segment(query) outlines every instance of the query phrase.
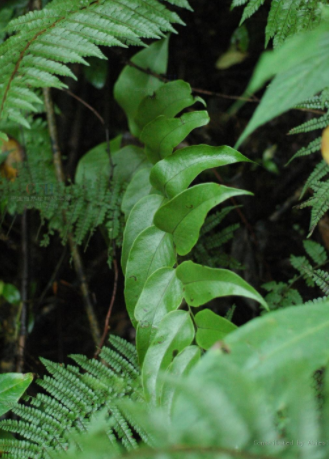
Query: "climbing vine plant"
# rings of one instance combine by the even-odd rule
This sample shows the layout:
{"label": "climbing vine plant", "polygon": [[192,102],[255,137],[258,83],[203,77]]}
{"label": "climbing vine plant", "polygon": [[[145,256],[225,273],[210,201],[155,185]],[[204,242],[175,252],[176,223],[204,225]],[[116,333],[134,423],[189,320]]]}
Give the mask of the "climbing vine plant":
{"label": "climbing vine plant", "polygon": [[[206,349],[235,328],[232,323],[208,309],[204,309],[195,315],[192,311],[216,297],[238,295],[250,298],[257,301],[267,308],[265,301],[249,284],[236,274],[228,270],[205,267],[188,260],[188,256],[198,240],[201,228],[209,211],[231,197],[250,193],[210,182],[190,186],[196,177],[204,170],[250,160],[237,151],[227,146],[216,147],[205,145],[176,148],[192,130],[208,123],[209,119],[207,111],[188,111],[179,116],[183,110],[197,103],[204,104],[203,99],[192,97],[190,85],[180,80],[167,83],[157,82],[154,90],[154,78],[141,73],[139,69],[127,67],[122,73],[115,87],[115,96],[126,112],[130,125],[144,146],[140,150],[145,156],[144,167],[134,175],[124,195],[122,207],[127,219],[124,234],[121,263],[125,278],[125,296],[127,311],[137,332],[137,349],[146,398],[156,404],[167,395],[158,375],[170,366],[184,372],[200,357],[200,348]],[[159,54],[161,46],[163,55],[167,44],[165,40],[134,56],[133,63],[137,66],[151,68],[154,57]]]}

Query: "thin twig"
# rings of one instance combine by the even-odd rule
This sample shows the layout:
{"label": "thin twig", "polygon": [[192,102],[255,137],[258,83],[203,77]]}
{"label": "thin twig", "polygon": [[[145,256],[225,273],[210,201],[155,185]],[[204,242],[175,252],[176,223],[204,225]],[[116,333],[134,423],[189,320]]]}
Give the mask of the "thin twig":
{"label": "thin twig", "polygon": [[99,355],[105,342],[110,328],[109,325],[110,320],[112,313],[112,312],[116,297],[118,282],[119,273],[117,261],[115,257],[115,252],[114,254],[113,262],[114,270],[114,283],[113,288],[112,295],[109,308],[107,314],[105,322],[105,324],[102,337],[100,341],[99,346],[96,352],[95,353],[94,358],[98,358]]}
{"label": "thin twig", "polygon": [[[229,95],[212,91],[199,88],[191,87],[192,92],[196,94],[200,94],[207,95],[214,97],[222,98],[226,99],[243,101],[251,103],[260,103],[260,99],[253,95],[250,97],[237,96]],[[150,70],[151,69],[146,69],[136,64],[130,60],[122,59],[123,63],[136,69],[146,74],[154,77],[166,83],[172,81],[164,76]],[[326,112],[319,110],[303,108],[291,108],[294,110],[302,111],[322,115]]]}
{"label": "thin twig", "polygon": [[22,233],[21,249],[22,247],[22,270],[21,293],[20,325],[19,332],[17,354],[16,372],[21,373],[24,371],[24,360],[26,344],[28,333],[27,329],[28,319],[29,303],[28,299],[29,293],[29,247],[28,224],[28,213],[27,209],[24,209],[21,222]]}
{"label": "thin twig", "polygon": [[67,89],[61,89],[64,91],[72,97],[79,101],[82,104],[92,112],[100,121],[104,126],[105,124],[104,118],[100,115],[98,111],[85,101],[81,98],[69,90]]}
{"label": "thin twig", "polygon": [[[242,100],[247,102],[258,103],[259,101],[256,97],[249,98],[238,96],[231,96],[224,94],[211,91],[198,88],[191,87],[193,93],[195,93],[207,95],[234,100]],[[166,83],[172,81],[164,76],[154,72],[149,69],[145,69],[142,67],[136,64],[130,60],[122,60],[125,64],[134,68],[146,74],[154,77]]]}

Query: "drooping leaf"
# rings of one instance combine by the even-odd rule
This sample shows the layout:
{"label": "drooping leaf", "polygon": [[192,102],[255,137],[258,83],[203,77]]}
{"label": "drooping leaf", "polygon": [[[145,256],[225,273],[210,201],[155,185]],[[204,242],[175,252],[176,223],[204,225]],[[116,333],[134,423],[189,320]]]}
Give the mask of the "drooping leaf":
{"label": "drooping leaf", "polygon": [[33,375],[30,373],[26,374],[12,373],[7,373],[3,374],[0,374],[0,416],[1,416],[10,410],[24,393],[29,386],[33,380]]}
{"label": "drooping leaf", "polygon": [[123,272],[125,275],[126,266],[130,250],[135,240],[142,231],[153,224],[153,218],[155,213],[164,201],[163,196],[154,194],[152,194],[140,199],[131,210],[124,230],[121,263]]}
{"label": "drooping leaf", "polygon": [[158,116],[163,115],[169,118],[173,118],[184,109],[199,101],[205,105],[204,101],[199,97],[193,97],[191,93],[192,91],[189,84],[181,80],[175,80],[177,81],[170,82],[162,86],[154,92],[154,94],[146,96],[139,105],[136,117],[136,122],[141,130],[150,122],[156,119]]}
{"label": "drooping leaf", "polygon": [[194,179],[203,171],[210,168],[223,166],[243,161],[247,162],[251,162],[248,158],[228,146],[214,147],[206,145],[197,145],[177,150],[173,155],[158,162],[152,169],[150,177],[152,185],[170,198],[171,198],[187,188]]}
{"label": "drooping leaf", "polygon": [[270,79],[276,75],[263,97],[247,127],[237,142],[237,147],[256,129],[263,124],[311,97],[318,92],[327,87],[328,83],[329,69],[328,57],[329,53],[329,38],[328,23],[318,26],[315,30],[297,35],[289,40],[278,49],[264,53],[259,62],[245,94],[250,95],[258,90]]}
{"label": "drooping leaf", "polygon": [[217,341],[221,340],[228,334],[238,328],[233,323],[226,319],[216,314],[212,310],[206,309],[196,314],[195,318],[195,322],[197,326],[196,341],[199,346],[207,350],[213,346]]}
{"label": "drooping leaf", "polygon": [[171,235],[160,230],[154,226],[151,226],[140,233],[140,234],[134,242],[130,251],[126,267],[125,288],[125,297],[127,310],[133,324],[136,325],[136,320],[134,317],[134,309],[136,304],[143,289],[145,283],[149,276],[162,267],[172,267],[176,260],[175,252]]}
{"label": "drooping leaf", "polygon": [[179,255],[185,255],[190,252],[193,247],[197,242],[200,230],[205,220],[207,213],[215,206],[221,203],[232,196],[247,195],[253,194],[246,191],[231,188],[213,183],[204,183],[190,188],[182,192],[161,207],[156,213],[154,217],[154,224],[159,228],[173,235],[175,246]]}
{"label": "drooping leaf", "polygon": [[162,115],[146,125],[143,130],[140,137],[142,142],[145,144],[145,151],[150,162],[154,163],[172,154],[174,148],[181,143],[193,129],[206,125],[209,121],[209,116],[207,111],[196,111],[184,114],[179,118],[167,118],[166,116]]}
{"label": "drooping leaf", "polygon": [[217,297],[221,297],[234,295],[246,297],[254,300],[260,303],[266,309],[268,309],[266,302],[262,297],[255,289],[239,276],[231,271],[223,269],[210,268],[196,264],[191,261],[186,261],[179,265],[176,270],[177,276],[184,285],[184,298],[189,305],[197,307],[206,303]]}
{"label": "drooping leaf", "polygon": [[180,310],[171,312],[164,317],[160,324],[157,332],[151,345],[148,349],[144,361],[142,372],[142,376],[144,391],[147,400],[155,404],[159,404],[163,381],[159,376],[161,371],[165,371],[169,367],[175,356],[185,348],[191,344],[194,338],[194,327],[189,313]]}
{"label": "drooping leaf", "polygon": [[[124,110],[127,116],[129,125],[130,132],[134,135],[138,137],[140,132],[139,128],[135,121],[139,105],[145,96],[153,94],[154,91],[164,84],[158,79],[152,76],[142,72],[136,68],[127,66],[120,75],[114,87],[114,94],[115,98],[119,104]],[[132,58],[133,63],[145,69],[149,69],[158,74],[166,74],[168,57],[168,48],[169,38],[167,38],[156,42],[147,48],[141,51]]]}
{"label": "drooping leaf", "polygon": [[180,305],[183,299],[183,288],[181,283],[176,276],[175,269],[165,267],[154,272],[147,280],[135,308],[135,319],[139,322],[136,339],[139,362],[142,366],[145,354],[155,335],[159,324],[165,315],[170,312],[177,309]]}

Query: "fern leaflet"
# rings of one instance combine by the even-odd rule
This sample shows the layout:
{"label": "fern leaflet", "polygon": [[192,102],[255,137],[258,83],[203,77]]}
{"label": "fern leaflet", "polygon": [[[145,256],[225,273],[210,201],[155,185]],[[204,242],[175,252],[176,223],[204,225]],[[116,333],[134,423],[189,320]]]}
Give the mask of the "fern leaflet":
{"label": "fern leaflet", "polygon": [[37,382],[49,395],[42,393],[37,394],[36,398],[26,398],[25,402],[18,403],[13,409],[13,413],[21,419],[17,420],[5,420],[0,422],[0,429],[18,434],[20,439],[12,440],[4,439],[0,440],[0,447],[8,459],[18,458],[23,459],[49,459],[54,451],[65,451],[74,439],[74,432],[86,433],[89,429],[90,420],[94,414],[104,408],[110,417],[107,423],[107,433],[110,445],[116,450],[120,444],[128,451],[137,448],[137,440],[134,432],[139,432],[146,443],[148,439],[147,433],[138,428],[137,423],[131,421],[126,418],[124,412],[116,406],[117,401],[126,397],[132,400],[142,400],[142,391],[139,378],[139,370],[136,364],[137,356],[132,346],[119,338],[112,336],[109,340],[114,349],[104,348],[100,354],[101,362],[81,355],[71,356],[85,372],[81,373],[78,366],[68,365],[67,367],[42,359],[43,362],[51,376],[46,376]]}
{"label": "fern leaflet", "polygon": [[[88,64],[85,58],[91,56],[106,59],[99,46],[114,46],[143,45],[142,38],[160,38],[167,32],[176,32],[171,23],[184,24],[176,13],[170,11],[157,0],[106,0],[98,3],[93,0],[53,0],[41,11],[34,11],[12,20],[6,30],[12,34],[0,47],[0,63],[1,67],[0,84],[0,119],[9,119],[29,128],[29,123],[24,115],[25,111],[37,111],[36,105],[42,102],[34,90],[44,87],[53,87],[61,89],[67,87],[57,76],[74,76],[67,65],[73,63]],[[190,9],[187,0],[169,0],[172,4]]]}

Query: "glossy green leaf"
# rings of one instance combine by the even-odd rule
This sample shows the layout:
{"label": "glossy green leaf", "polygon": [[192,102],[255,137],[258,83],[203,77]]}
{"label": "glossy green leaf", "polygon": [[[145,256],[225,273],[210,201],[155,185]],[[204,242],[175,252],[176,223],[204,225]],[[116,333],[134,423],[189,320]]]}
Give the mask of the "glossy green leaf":
{"label": "glossy green leaf", "polygon": [[6,373],[4,374],[0,374],[0,416],[1,416],[10,410],[17,402],[21,396],[22,396],[33,380],[33,375],[30,373],[26,374],[12,373]]}
{"label": "glossy green leaf", "polygon": [[199,101],[205,105],[205,102],[199,97],[193,97],[191,93],[191,86],[187,83],[181,80],[175,80],[177,81],[170,82],[162,86],[154,92],[154,94],[146,96],[139,105],[136,118],[136,121],[141,131],[145,125],[152,121],[160,115],[164,115],[169,118],[173,118],[184,109]]}
{"label": "glossy green leaf", "polygon": [[209,114],[205,111],[196,111],[184,114],[179,118],[167,118],[166,116],[162,115],[146,125],[142,132],[140,137],[142,142],[145,144],[145,151],[150,162],[154,163],[172,154],[174,148],[182,142],[192,130],[205,125],[209,123]]}
{"label": "glossy green leaf", "polygon": [[266,309],[268,309],[266,302],[258,292],[237,274],[225,269],[219,269],[206,267],[192,262],[193,261],[186,261],[179,265],[176,271],[177,276],[184,285],[184,296],[187,303],[191,306],[197,307],[206,303],[217,297],[222,297],[234,295],[246,297],[259,302]]}
{"label": "glossy green leaf", "polygon": [[236,329],[237,329],[236,325],[224,318],[216,314],[212,310],[206,309],[196,314],[195,318],[195,322],[197,327],[196,340],[197,344],[202,348],[207,350],[213,346],[216,342],[221,340],[228,334]]}
{"label": "glossy green leaf", "polygon": [[136,325],[136,321],[134,317],[134,309],[136,304],[143,289],[145,283],[149,276],[162,267],[172,267],[176,261],[176,256],[171,235],[163,232],[154,226],[151,226],[143,231],[134,242],[130,251],[126,268],[125,287],[125,297],[127,310],[133,324]]}
{"label": "glossy green leaf", "polygon": [[[107,150],[107,143],[105,142],[100,144],[85,154],[80,160],[77,166],[75,177],[75,183],[81,183],[91,181],[95,181],[100,174],[108,176],[110,171],[110,165],[109,156]],[[110,147],[111,155],[114,155],[120,148],[122,136],[120,135],[110,141]]]}
{"label": "glossy green leaf", "polygon": [[165,267],[154,272],[147,280],[135,308],[135,319],[139,322],[136,339],[139,362],[142,365],[146,352],[152,341],[156,333],[159,324],[165,315],[170,312],[177,309],[181,305],[183,298],[183,286],[176,276],[175,269]]}
{"label": "glossy green leaf", "polygon": [[164,194],[171,198],[187,188],[194,179],[203,171],[210,168],[224,166],[242,161],[251,162],[248,158],[228,146],[214,147],[206,145],[198,145],[181,149],[174,152],[173,155],[158,162],[152,169],[150,177],[152,185]]}
{"label": "glossy green leaf", "polygon": [[327,364],[329,357],[329,300],[311,306],[294,306],[279,310],[254,319],[227,336],[224,340],[225,346],[225,352],[221,357],[228,359],[266,386],[269,393],[278,406],[282,405],[281,388],[282,382],[290,378],[295,378],[290,362],[299,361],[303,363],[305,373],[311,377],[316,370]]}
{"label": "glossy green leaf", "polygon": [[263,97],[247,127],[239,139],[237,145],[241,144],[256,128],[311,97],[328,86],[329,70],[328,56],[329,52],[329,38],[328,23],[320,25],[317,29],[310,32],[300,34],[288,40],[279,48],[274,51],[264,53],[259,62],[246,92],[249,96],[260,88],[271,78],[276,75]]}
{"label": "glossy green leaf", "polygon": [[179,255],[185,255],[189,253],[198,240],[200,230],[205,220],[207,213],[215,206],[221,203],[232,196],[247,195],[253,194],[243,190],[231,188],[213,183],[204,183],[185,190],[176,196],[157,211],[154,218],[154,224],[159,228],[173,235],[175,246]]}
{"label": "glossy green leaf", "polygon": [[142,231],[153,224],[153,218],[155,213],[164,201],[164,197],[160,195],[153,194],[143,197],[135,204],[130,213],[126,224],[123,236],[123,244],[122,249],[121,264],[124,275],[125,274],[126,266],[130,250],[135,240]]}
{"label": "glossy green leaf", "polygon": [[180,310],[171,312],[165,316],[161,323],[153,341],[146,354],[142,370],[142,379],[146,400],[151,401],[154,405],[160,402],[159,398],[161,394],[163,384],[163,380],[159,377],[160,373],[166,370],[173,360],[175,356],[185,348],[191,344],[194,338],[194,327],[190,315],[185,311]]}
{"label": "glossy green leaf", "polygon": [[[133,67],[127,65],[121,73],[114,87],[114,95],[116,100],[126,113],[128,120],[130,133],[138,137],[140,132],[139,128],[135,120],[139,105],[145,96],[153,94],[153,92],[165,83],[156,78],[143,72]],[[155,42],[147,48],[138,53],[131,59],[133,63],[145,69],[148,69],[159,74],[165,74],[167,69],[168,55],[168,49],[169,37],[168,38]]]}
{"label": "glossy green leaf", "polygon": [[142,198],[150,194],[153,188],[150,182],[149,178],[151,169],[150,165],[146,165],[134,175],[126,190],[125,194],[124,194],[121,208],[127,217],[136,203]]}
{"label": "glossy green leaf", "polygon": [[[182,350],[174,359],[168,368],[167,373],[171,376],[177,380],[181,380],[182,376],[187,376],[191,370],[197,363],[200,359],[201,353],[199,346],[191,345]],[[160,398],[160,402],[161,406],[165,407],[168,414],[170,415],[171,410],[175,395],[175,387],[172,382],[165,379],[162,388]]]}

